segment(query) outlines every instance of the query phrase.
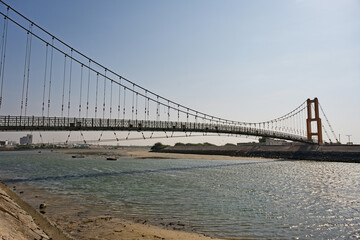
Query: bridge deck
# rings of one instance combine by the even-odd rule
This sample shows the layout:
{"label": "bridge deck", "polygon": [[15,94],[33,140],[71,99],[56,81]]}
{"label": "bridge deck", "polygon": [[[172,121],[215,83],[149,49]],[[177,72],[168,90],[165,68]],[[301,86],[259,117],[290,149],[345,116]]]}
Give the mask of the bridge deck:
{"label": "bridge deck", "polygon": [[143,131],[188,132],[215,133],[245,135],[259,136],[264,137],[269,137],[302,142],[308,142],[307,137],[282,132],[236,125],[212,124],[206,123],[184,122],[163,121],[143,120],[115,119],[87,118],[48,117],[26,116],[0,116],[0,131],[107,131]]}

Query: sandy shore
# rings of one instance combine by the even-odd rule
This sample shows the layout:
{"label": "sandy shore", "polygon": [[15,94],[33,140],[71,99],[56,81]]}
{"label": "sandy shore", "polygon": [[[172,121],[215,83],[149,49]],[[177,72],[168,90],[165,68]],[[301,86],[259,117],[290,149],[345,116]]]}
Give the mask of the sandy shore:
{"label": "sandy shore", "polygon": [[[214,238],[195,233],[187,232],[183,223],[179,222],[170,222],[160,225],[163,227],[151,225],[151,222],[146,219],[139,219],[127,220],[109,213],[101,213],[101,211],[88,211],[94,207],[72,202],[68,197],[53,196],[45,191],[30,188],[23,184],[13,184],[7,187],[0,183],[0,239],[79,239],[106,239],[110,240],[121,239],[146,239],[153,240],[176,239],[183,240],[187,239],[192,240],[209,240]],[[153,153],[145,149],[101,149],[78,149],[60,150],[59,153],[99,155],[132,158],[172,158],[222,160],[241,160],[245,158],[236,158],[223,156],[219,156]],[[47,203],[46,214],[41,214],[38,209],[39,203]]]}

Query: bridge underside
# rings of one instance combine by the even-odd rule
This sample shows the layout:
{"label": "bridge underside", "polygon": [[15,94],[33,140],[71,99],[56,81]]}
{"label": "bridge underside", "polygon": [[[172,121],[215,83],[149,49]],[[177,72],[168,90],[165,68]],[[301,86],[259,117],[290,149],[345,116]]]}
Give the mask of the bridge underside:
{"label": "bridge underside", "polygon": [[184,122],[161,121],[145,120],[111,119],[89,118],[44,117],[29,116],[0,116],[0,131],[131,131],[170,132],[183,132],[214,133],[223,134],[244,135],[275,138],[300,142],[311,143],[303,136],[270,130],[253,128],[244,126],[235,125],[213,124],[206,123]]}

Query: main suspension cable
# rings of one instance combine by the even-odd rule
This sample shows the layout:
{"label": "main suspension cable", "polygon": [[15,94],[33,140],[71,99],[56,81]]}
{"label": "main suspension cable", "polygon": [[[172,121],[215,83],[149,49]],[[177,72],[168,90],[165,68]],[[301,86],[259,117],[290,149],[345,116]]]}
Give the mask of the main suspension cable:
{"label": "main suspension cable", "polygon": [[320,108],[325,118],[332,133],[337,143],[339,143],[339,141],[329,121],[320,103],[319,104]]}
{"label": "main suspension cable", "polygon": [[322,124],[321,123],[322,128],[324,131],[330,142],[331,144],[332,142],[332,141],[324,125]]}

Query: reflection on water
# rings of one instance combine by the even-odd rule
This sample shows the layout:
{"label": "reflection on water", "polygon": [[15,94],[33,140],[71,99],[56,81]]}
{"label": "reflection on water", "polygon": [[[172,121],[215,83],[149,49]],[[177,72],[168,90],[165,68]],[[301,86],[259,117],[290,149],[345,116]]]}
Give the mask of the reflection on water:
{"label": "reflection on water", "polygon": [[101,207],[105,204],[110,213],[124,213],[129,216],[146,216],[156,219],[180,220],[192,229],[207,235],[225,238],[280,239],[298,238],[303,239],[338,239],[359,237],[360,223],[360,165],[355,163],[342,163],[279,161],[267,162],[245,161],[216,161],[177,159],[120,159],[116,161],[106,161],[103,157],[91,156],[81,159],[72,159],[70,155],[50,153],[22,152],[1,152],[0,157],[0,176],[11,182],[25,182],[34,187],[66,196],[70,195]]}

